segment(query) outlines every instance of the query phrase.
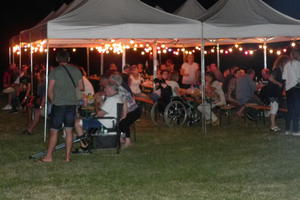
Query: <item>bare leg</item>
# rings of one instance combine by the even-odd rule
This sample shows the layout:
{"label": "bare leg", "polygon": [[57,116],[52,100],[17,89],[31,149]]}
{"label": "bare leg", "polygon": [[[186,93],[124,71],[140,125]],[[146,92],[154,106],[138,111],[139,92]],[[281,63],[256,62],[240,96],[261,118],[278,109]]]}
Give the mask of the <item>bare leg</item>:
{"label": "bare leg", "polygon": [[271,127],[272,128],[276,127],[276,121],[275,123],[276,115],[272,114],[270,115]]}
{"label": "bare leg", "polygon": [[44,162],[52,162],[53,160],[53,152],[57,143],[58,135],[58,130],[51,129],[50,132],[50,136],[48,144],[47,154],[46,155],[42,160]]}
{"label": "bare leg", "polygon": [[71,153],[73,141],[73,134],[72,132],[73,128],[65,128],[66,136],[66,148],[65,161],[68,162],[69,162],[71,157]]}
{"label": "bare leg", "polygon": [[238,110],[236,114],[241,117],[241,115],[242,117],[244,113],[243,113],[245,109],[245,106],[242,106],[239,111]]}
{"label": "bare leg", "polygon": [[[80,119],[76,119],[75,124],[75,128],[77,136],[83,136],[84,132],[83,131],[82,124],[82,120]],[[80,145],[82,148],[86,148],[87,146],[84,142],[80,141]]]}
{"label": "bare leg", "polygon": [[130,137],[126,137],[125,140],[124,146],[125,148],[130,146],[132,144],[131,139]]}
{"label": "bare leg", "polygon": [[8,104],[11,105],[12,103],[12,93],[9,93],[8,96]]}
{"label": "bare leg", "polygon": [[38,124],[40,120],[41,116],[41,111],[40,109],[36,109],[34,112],[34,119],[30,126],[29,126],[27,130],[28,130],[28,132],[32,133],[32,131]]}

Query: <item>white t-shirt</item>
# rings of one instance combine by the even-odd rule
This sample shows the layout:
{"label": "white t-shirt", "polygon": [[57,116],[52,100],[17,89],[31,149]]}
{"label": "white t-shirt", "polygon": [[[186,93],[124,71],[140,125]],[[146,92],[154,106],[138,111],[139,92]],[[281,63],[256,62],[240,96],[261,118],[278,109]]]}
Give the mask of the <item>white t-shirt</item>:
{"label": "white t-shirt", "polygon": [[182,70],[184,70],[184,73],[189,75],[187,76],[183,76],[182,79],[182,83],[185,84],[193,84],[197,81],[196,78],[197,71],[199,70],[199,65],[196,63],[191,64],[191,65],[187,63],[183,63],[181,67]]}
{"label": "white t-shirt", "polygon": [[283,74],[282,76],[283,80],[286,80],[285,86],[286,90],[287,91],[297,85],[300,81],[300,61],[294,60],[290,60],[284,67]]}
{"label": "white t-shirt", "polygon": [[[103,117],[112,117],[117,118],[117,104],[119,103],[123,103],[121,97],[118,95],[113,95],[115,96],[107,97],[101,108],[102,111],[106,112],[105,116]],[[115,120],[109,119],[99,119],[99,122],[107,128],[113,128],[113,123],[115,123]]]}
{"label": "white t-shirt", "polygon": [[178,90],[180,88],[178,83],[175,81],[168,81],[170,80],[166,81],[167,85],[169,85],[172,89],[172,96],[174,97],[178,96],[175,91],[176,87]]}
{"label": "white t-shirt", "polygon": [[140,86],[141,82],[141,78],[139,75],[138,79],[136,79],[132,76],[130,76],[130,88],[133,94],[140,94],[141,92]]}

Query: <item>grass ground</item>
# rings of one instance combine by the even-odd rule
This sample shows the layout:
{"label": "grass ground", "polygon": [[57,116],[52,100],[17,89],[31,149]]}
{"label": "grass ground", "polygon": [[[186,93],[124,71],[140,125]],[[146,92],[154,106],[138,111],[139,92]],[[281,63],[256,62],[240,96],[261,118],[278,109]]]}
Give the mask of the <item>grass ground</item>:
{"label": "grass ground", "polygon": [[0,111],[0,199],[16,199],[32,200],[49,199],[53,200],[66,199],[103,200],[133,199],[149,200],[147,199],[212,200],[292,200],[300,199],[300,138],[289,136],[273,135],[262,125],[249,124],[245,126],[241,120],[232,120],[232,124],[226,124],[221,128],[209,128],[208,133],[204,136],[200,127],[173,129],[153,127],[150,121],[143,120],[137,124],[137,143],[130,148],[123,150],[119,156],[112,151],[97,151],[90,155],[74,155],[71,163],[63,163],[63,151],[55,152],[55,162],[48,164],[41,164],[28,159],[29,155],[45,149],[42,136],[42,126],[38,128],[33,136],[22,135],[21,131],[25,128],[25,116],[20,114],[10,114]]}

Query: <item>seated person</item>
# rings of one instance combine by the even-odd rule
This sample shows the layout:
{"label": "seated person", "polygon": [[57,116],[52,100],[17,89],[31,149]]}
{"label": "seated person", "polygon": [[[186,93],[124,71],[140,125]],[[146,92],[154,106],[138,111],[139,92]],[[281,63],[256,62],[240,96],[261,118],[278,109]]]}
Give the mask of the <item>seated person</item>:
{"label": "seated person", "polygon": [[[225,89],[223,86],[224,94],[225,92],[226,101],[230,104],[236,106],[240,105],[236,98],[236,84],[239,72],[239,69],[236,69],[233,73],[229,81],[228,79],[228,83]],[[225,82],[223,85],[224,86]]]}
{"label": "seated person", "polygon": [[131,68],[131,72],[129,76],[129,86],[134,96],[141,96],[142,94],[142,92],[140,86],[142,82],[142,77],[138,71],[138,69],[136,65],[133,65]]}
{"label": "seated person", "polygon": [[[205,77],[206,85],[205,91],[207,99],[205,104],[201,105],[198,106],[198,110],[203,113],[204,113],[206,119],[208,123],[212,122],[212,125],[219,125],[219,120],[212,110],[214,108],[218,106],[222,106],[226,104],[225,97],[224,93],[222,89],[222,84],[217,80],[216,79],[214,73],[210,72],[208,72]],[[207,103],[211,102],[210,103],[210,104]]]}
{"label": "seated person", "polygon": [[176,72],[172,72],[169,76],[168,80],[166,82],[172,89],[172,96],[175,97],[180,96],[179,87],[180,89],[179,83],[178,85],[179,78],[179,74]]}
{"label": "seated person", "polygon": [[126,147],[130,146],[132,142],[131,141],[131,132],[130,128],[132,124],[140,118],[141,114],[141,109],[136,102],[130,89],[128,85],[128,80],[124,80],[121,75],[115,74],[110,77],[110,80],[115,82],[119,87],[119,94],[127,106],[127,113],[126,117],[121,120],[119,124],[119,128],[121,132],[125,134],[125,138],[121,138],[121,143]]}
{"label": "seated person", "polygon": [[[94,128],[99,128],[103,127],[107,129],[113,128],[114,119],[101,119],[101,117],[112,117],[116,118],[117,116],[117,104],[119,103],[123,103],[122,99],[121,98],[118,94],[118,85],[115,83],[110,81],[107,85],[104,90],[105,91],[106,99],[101,107],[101,109],[97,112],[96,117],[99,117],[99,119],[95,118],[79,119],[76,120],[75,125],[75,129],[77,133],[78,138],[79,137],[83,136],[84,132],[83,130],[88,130]],[[122,115],[121,119],[126,117],[127,112],[126,109],[127,105],[125,103],[124,106]],[[83,151],[87,151],[87,144],[82,143],[81,141],[81,146],[80,150]]]}
{"label": "seated person", "polygon": [[167,81],[169,77],[169,72],[165,70],[163,72],[162,70],[160,76],[161,78],[159,80],[157,77],[154,81],[155,86],[153,92],[150,96],[153,101],[156,102],[164,100],[168,101],[167,102],[166,106],[169,103],[170,99],[171,98],[173,93],[172,92],[172,88],[167,83]]}
{"label": "seated person", "polygon": [[19,71],[16,66],[16,64],[11,64],[8,70],[4,72],[3,77],[3,89],[4,87],[3,93],[8,95],[8,101],[7,105],[2,108],[2,110],[11,110],[12,108],[12,101],[14,93],[16,92],[15,87],[15,82],[19,75]]}
{"label": "seated person", "polygon": [[252,69],[248,69],[246,73],[246,75],[242,75],[238,77],[236,85],[236,98],[241,107],[237,113],[238,116],[243,116],[243,113],[245,109],[245,104],[250,103],[261,104],[260,100],[259,99],[255,94],[256,89],[256,85],[253,79],[254,79],[255,75],[255,71]]}

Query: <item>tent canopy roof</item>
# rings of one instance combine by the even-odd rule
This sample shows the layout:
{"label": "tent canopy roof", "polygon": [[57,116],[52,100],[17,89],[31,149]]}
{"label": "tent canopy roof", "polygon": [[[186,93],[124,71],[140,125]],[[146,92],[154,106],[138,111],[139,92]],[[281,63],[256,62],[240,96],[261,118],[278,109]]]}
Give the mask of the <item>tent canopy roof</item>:
{"label": "tent canopy roof", "polygon": [[[278,41],[282,40],[286,40],[286,37],[290,37],[299,36],[300,30],[300,21],[283,14],[269,6],[261,0],[220,0],[215,4],[199,19],[204,22],[204,37],[209,38],[254,38],[258,37],[263,38],[273,38]],[[278,38],[282,36],[282,39]]]}
{"label": "tent canopy roof", "polygon": [[93,39],[98,38],[179,38],[197,38],[201,37],[201,23],[193,20],[184,18],[167,13],[151,7],[138,0],[125,0],[121,1],[117,0],[89,0],[84,4],[75,10],[48,22],[48,27],[47,35],[49,39],[65,39],[80,38],[84,39],[89,38]]}
{"label": "tent canopy roof", "polygon": [[196,0],[186,0],[186,2],[173,13],[175,14],[184,17],[194,19],[198,19],[202,16],[203,16],[206,11],[206,9]]}

